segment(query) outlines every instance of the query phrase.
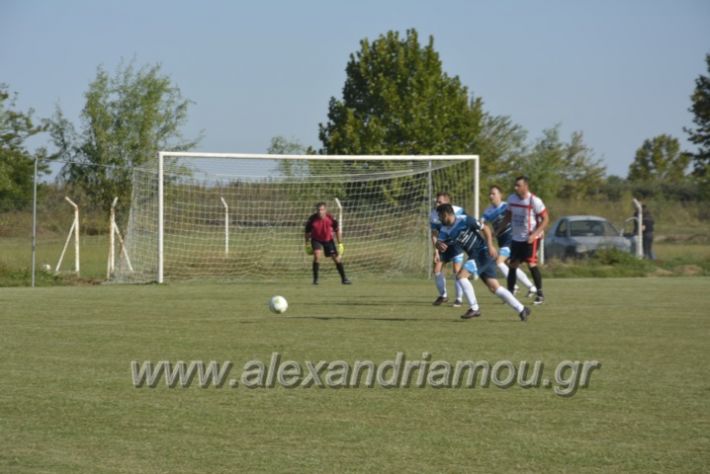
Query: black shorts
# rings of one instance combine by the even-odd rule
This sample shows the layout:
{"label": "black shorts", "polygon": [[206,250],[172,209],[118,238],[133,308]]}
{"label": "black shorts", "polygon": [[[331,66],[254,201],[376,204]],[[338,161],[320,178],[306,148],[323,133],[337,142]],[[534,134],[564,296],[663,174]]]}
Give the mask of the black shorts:
{"label": "black shorts", "polygon": [[537,239],[531,244],[526,241],[525,242],[513,240],[510,247],[511,252],[510,261],[525,262],[533,265],[537,263],[537,250],[540,239]]}
{"label": "black shorts", "polygon": [[338,254],[337,248],[333,240],[327,241],[322,241],[311,239],[311,245],[314,251],[317,250],[323,250],[324,255],[328,257],[333,256],[337,256]]}

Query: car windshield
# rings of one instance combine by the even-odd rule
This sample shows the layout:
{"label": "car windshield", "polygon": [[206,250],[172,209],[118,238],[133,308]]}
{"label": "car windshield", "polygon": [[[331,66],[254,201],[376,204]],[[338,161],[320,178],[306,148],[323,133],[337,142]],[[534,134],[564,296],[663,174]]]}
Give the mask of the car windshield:
{"label": "car windshield", "polygon": [[619,234],[614,227],[607,221],[593,220],[578,220],[569,222],[570,236],[575,237],[589,237],[593,236],[604,237],[616,236]]}

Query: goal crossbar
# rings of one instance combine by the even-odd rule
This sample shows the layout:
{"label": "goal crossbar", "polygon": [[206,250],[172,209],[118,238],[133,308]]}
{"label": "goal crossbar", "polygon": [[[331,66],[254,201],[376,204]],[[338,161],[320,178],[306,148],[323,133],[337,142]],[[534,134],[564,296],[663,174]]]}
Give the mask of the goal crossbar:
{"label": "goal crossbar", "polygon": [[159,151],[159,159],[166,157],[207,158],[261,159],[268,160],[318,160],[357,161],[441,161],[470,160],[478,161],[479,155],[300,155],[278,154],[251,154],[229,153],[189,152],[181,152]]}

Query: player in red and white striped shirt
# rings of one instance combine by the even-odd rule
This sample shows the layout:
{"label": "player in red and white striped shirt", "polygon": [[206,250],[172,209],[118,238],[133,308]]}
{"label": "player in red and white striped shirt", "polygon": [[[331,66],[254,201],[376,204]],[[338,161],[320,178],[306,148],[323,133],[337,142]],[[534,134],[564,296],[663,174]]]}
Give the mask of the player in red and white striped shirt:
{"label": "player in red and white striped shirt", "polygon": [[515,179],[515,193],[510,195],[507,200],[508,208],[506,219],[510,221],[512,226],[512,237],[510,263],[510,269],[507,280],[508,284],[508,289],[512,292],[515,286],[517,274],[516,270],[521,262],[526,262],[533,278],[538,293],[533,304],[542,304],[544,300],[542,289],[542,277],[537,264],[537,252],[540,239],[549,222],[549,217],[546,207],[541,199],[529,191],[529,179],[523,175]]}

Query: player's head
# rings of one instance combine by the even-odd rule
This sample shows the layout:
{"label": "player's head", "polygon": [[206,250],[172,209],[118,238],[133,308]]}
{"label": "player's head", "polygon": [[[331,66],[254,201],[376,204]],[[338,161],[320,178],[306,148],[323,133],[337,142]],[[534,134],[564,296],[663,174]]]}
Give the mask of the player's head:
{"label": "player's head", "polygon": [[325,217],[327,213],[327,209],[326,204],[325,202],[318,202],[315,207],[317,212],[321,218]]}
{"label": "player's head", "polygon": [[444,203],[437,206],[436,210],[440,221],[445,225],[449,225],[453,223],[455,219],[455,213],[453,207],[450,203]]}
{"label": "player's head", "polygon": [[451,203],[451,197],[449,193],[447,192],[438,192],[436,196],[436,206],[439,206],[443,204]]}
{"label": "player's head", "polygon": [[503,190],[497,185],[492,185],[489,190],[489,199],[491,203],[495,205],[499,205],[502,201],[503,195]]}
{"label": "player's head", "polygon": [[525,198],[529,191],[529,177],[522,175],[524,176],[518,176],[515,180],[515,184],[514,186],[516,194],[521,198]]}

